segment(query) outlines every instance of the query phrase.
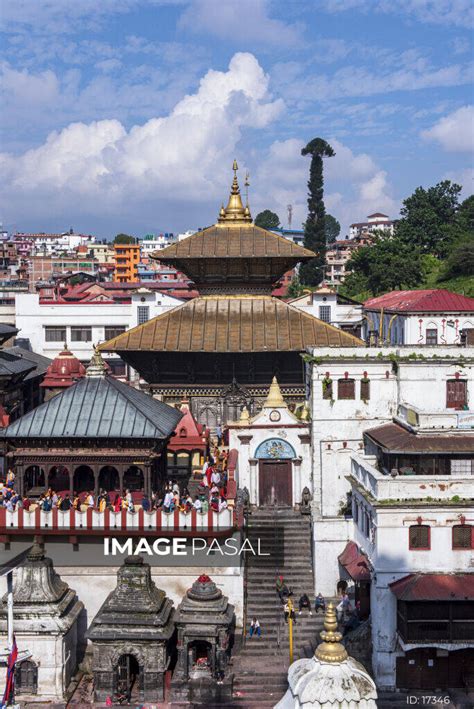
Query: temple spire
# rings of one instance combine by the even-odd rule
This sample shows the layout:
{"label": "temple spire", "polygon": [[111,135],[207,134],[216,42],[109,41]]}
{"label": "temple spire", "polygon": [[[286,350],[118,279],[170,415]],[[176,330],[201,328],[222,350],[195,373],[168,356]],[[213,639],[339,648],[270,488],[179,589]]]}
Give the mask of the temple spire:
{"label": "temple spire", "polygon": [[316,658],[323,662],[330,663],[340,663],[348,658],[348,654],[345,648],[340,642],[342,638],[342,634],[337,631],[337,622],[336,611],[333,603],[329,602],[325,613],[324,622],[324,630],[319,634],[323,642],[317,646],[315,653]]}
{"label": "temple spire", "polygon": [[274,375],[272,382],[270,386],[268,395],[264,404],[264,408],[287,408],[287,405],[282,395],[281,390],[276,377]]}
{"label": "temple spire", "polygon": [[234,160],[233,165],[234,176],[233,179],[228,203],[225,209],[222,207],[219,213],[218,224],[222,224],[226,226],[234,225],[239,226],[252,222],[250,211],[248,204],[244,207],[241,196],[237,175],[238,165],[236,160]]}
{"label": "temple spire", "polygon": [[94,351],[92,357],[86,370],[86,377],[93,377],[95,378],[100,377],[105,377],[107,373],[107,368],[101,354],[96,345],[93,346]]}

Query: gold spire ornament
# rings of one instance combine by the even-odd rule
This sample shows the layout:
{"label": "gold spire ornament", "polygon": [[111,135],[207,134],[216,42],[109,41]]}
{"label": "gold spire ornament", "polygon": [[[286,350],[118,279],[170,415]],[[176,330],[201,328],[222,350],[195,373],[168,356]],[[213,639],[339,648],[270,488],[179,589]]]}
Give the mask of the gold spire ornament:
{"label": "gold spire ornament", "polygon": [[340,663],[344,661],[348,658],[348,654],[345,648],[340,642],[342,638],[342,634],[337,631],[337,620],[336,611],[333,603],[329,602],[325,613],[324,622],[324,630],[319,634],[323,642],[317,646],[315,653],[315,657],[322,662],[331,663]]}
{"label": "gold spire ornament", "polygon": [[93,354],[89,363],[86,369],[86,377],[97,378],[105,377],[107,373],[106,365],[99,350],[97,345],[93,345]]}
{"label": "gold spire ornament", "polygon": [[248,410],[246,406],[244,406],[241,412],[240,418],[239,421],[240,424],[247,424],[250,420],[250,415]]}
{"label": "gold spire ornament", "polygon": [[282,395],[281,390],[276,377],[273,377],[272,382],[270,386],[268,395],[266,400],[264,404],[264,408],[287,408],[287,405]]}
{"label": "gold spire ornament", "polygon": [[233,165],[234,176],[228,203],[225,209],[222,207],[219,213],[218,224],[221,224],[227,227],[232,225],[241,226],[252,222],[250,211],[248,204],[244,207],[241,196],[237,176],[238,165],[236,160],[234,160]]}

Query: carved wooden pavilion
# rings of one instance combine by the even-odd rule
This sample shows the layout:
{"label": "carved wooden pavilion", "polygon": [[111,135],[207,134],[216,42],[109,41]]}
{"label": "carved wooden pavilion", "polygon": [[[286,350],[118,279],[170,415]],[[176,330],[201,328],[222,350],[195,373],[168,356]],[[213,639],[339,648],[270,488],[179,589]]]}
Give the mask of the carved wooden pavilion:
{"label": "carved wooden pavilion", "polygon": [[360,340],[272,296],[272,289],[280,277],[298,263],[310,260],[316,254],[282,237],[253,224],[248,206],[243,206],[236,174],[237,165],[234,161],[234,176],[228,206],[220,209],[218,223],[156,253],[155,258],[184,272],[192,279],[200,296],[120,335],[100,346],[101,351],[116,352],[148,382],[152,391],[165,401],[177,403],[185,396],[189,399],[194,414],[200,423],[210,426],[238,419],[243,405],[253,414],[264,400],[273,376],[277,376],[283,394],[289,402],[302,402],[304,395],[304,364],[299,354],[310,346],[334,347],[361,346]]}
{"label": "carved wooden pavilion", "polygon": [[165,470],[165,460],[161,457],[166,445],[183,413],[116,379],[108,373],[100,354],[96,351],[83,378],[1,431],[9,467],[14,467],[16,475],[16,488],[22,494],[38,494],[48,487],[61,491],[77,491],[105,489],[109,491],[122,489],[143,490],[149,494],[152,489],[159,489]]}

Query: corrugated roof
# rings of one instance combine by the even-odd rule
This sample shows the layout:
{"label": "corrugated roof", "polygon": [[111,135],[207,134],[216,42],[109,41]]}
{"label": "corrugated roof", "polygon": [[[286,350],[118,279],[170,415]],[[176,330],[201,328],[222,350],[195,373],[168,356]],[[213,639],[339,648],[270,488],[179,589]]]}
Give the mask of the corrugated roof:
{"label": "corrugated roof", "polygon": [[363,434],[390,453],[416,453],[420,454],[427,453],[470,453],[474,454],[474,432],[444,433],[428,434],[412,433],[397,423],[388,423],[367,431]]}
{"label": "corrugated roof", "polygon": [[396,312],[412,312],[416,313],[427,312],[470,312],[474,313],[474,298],[455,293],[445,289],[428,289],[426,290],[400,291],[393,291],[378,297],[367,300],[364,304],[365,310],[380,310],[382,307],[385,311]]}
{"label": "corrugated roof", "polygon": [[353,580],[358,581],[370,581],[371,576],[367,557],[360,552],[358,545],[355,542],[349,541],[342,553],[338,557],[338,561],[346,570]]}
{"label": "corrugated roof", "polygon": [[21,417],[0,433],[8,439],[26,437],[37,438],[151,438],[165,439],[170,436],[182,416],[182,412],[107,375],[100,377],[85,377],[37,408]]}
{"label": "corrugated roof", "polygon": [[152,257],[164,263],[173,261],[177,259],[228,258],[271,257],[293,257],[297,260],[314,258],[315,253],[298,245],[286,238],[252,224],[240,227],[212,226],[153,253]]}
{"label": "corrugated roof", "polygon": [[8,377],[20,375],[25,375],[33,370],[35,366],[31,361],[27,361],[4,350],[0,350],[0,377]]}
{"label": "corrugated roof", "polygon": [[470,573],[447,574],[415,573],[406,576],[388,585],[398,600],[405,601],[445,601],[474,600],[474,574]]}
{"label": "corrugated roof", "polygon": [[196,298],[122,334],[100,345],[99,350],[107,351],[232,352],[302,351],[311,346],[357,347],[365,344],[359,339],[271,296],[210,296]]}
{"label": "corrugated roof", "polygon": [[18,357],[24,361],[32,364],[35,368],[28,373],[25,378],[26,380],[43,375],[46,371],[48,367],[52,362],[52,360],[42,355],[25,349],[19,346],[14,346],[3,349],[4,351],[14,356]]}

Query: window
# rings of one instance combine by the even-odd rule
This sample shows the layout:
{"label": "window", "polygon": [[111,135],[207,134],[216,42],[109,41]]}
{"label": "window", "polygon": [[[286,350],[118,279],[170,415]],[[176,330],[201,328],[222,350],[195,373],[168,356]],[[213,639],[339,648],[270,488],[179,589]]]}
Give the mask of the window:
{"label": "window", "polygon": [[331,319],[331,306],[327,305],[323,305],[319,306],[319,319],[325,322],[330,323]]}
{"label": "window", "polygon": [[426,329],[426,345],[437,345],[438,343],[438,331],[435,327],[431,329]]}
{"label": "window", "polygon": [[473,547],[474,536],[472,531],[474,528],[470,525],[457,525],[452,527],[452,549],[472,549]]}
{"label": "window", "polygon": [[450,464],[450,473],[453,475],[470,475],[474,473],[474,459],[451,459]]}
{"label": "window", "polygon": [[137,309],[137,318],[138,324],[142,324],[148,321],[149,319],[149,306],[138,306]]}
{"label": "window", "polygon": [[66,326],[47,326],[44,328],[45,332],[45,342],[66,342]]}
{"label": "window", "polygon": [[104,330],[105,340],[113,339],[126,331],[126,326],[105,326]]}
{"label": "window", "polygon": [[409,527],[409,548],[415,550],[430,550],[430,527],[426,525],[415,525]]}
{"label": "window", "polygon": [[464,409],[467,405],[467,383],[465,380],[457,379],[447,380],[447,408]]}
{"label": "window", "polygon": [[71,327],[71,342],[88,342],[92,341],[92,327]]}
{"label": "window", "polygon": [[18,694],[36,694],[38,687],[38,676],[37,667],[35,663],[29,660],[25,660],[16,665],[15,672],[15,689]]}
{"label": "window", "polygon": [[325,377],[322,382],[322,389],[323,399],[328,400],[332,400],[333,396],[333,384],[332,379]]}
{"label": "window", "polygon": [[355,379],[338,379],[338,399],[348,400],[355,399]]}
{"label": "window", "polygon": [[360,383],[360,398],[365,401],[368,401],[370,398],[370,380],[366,379],[362,379]]}

